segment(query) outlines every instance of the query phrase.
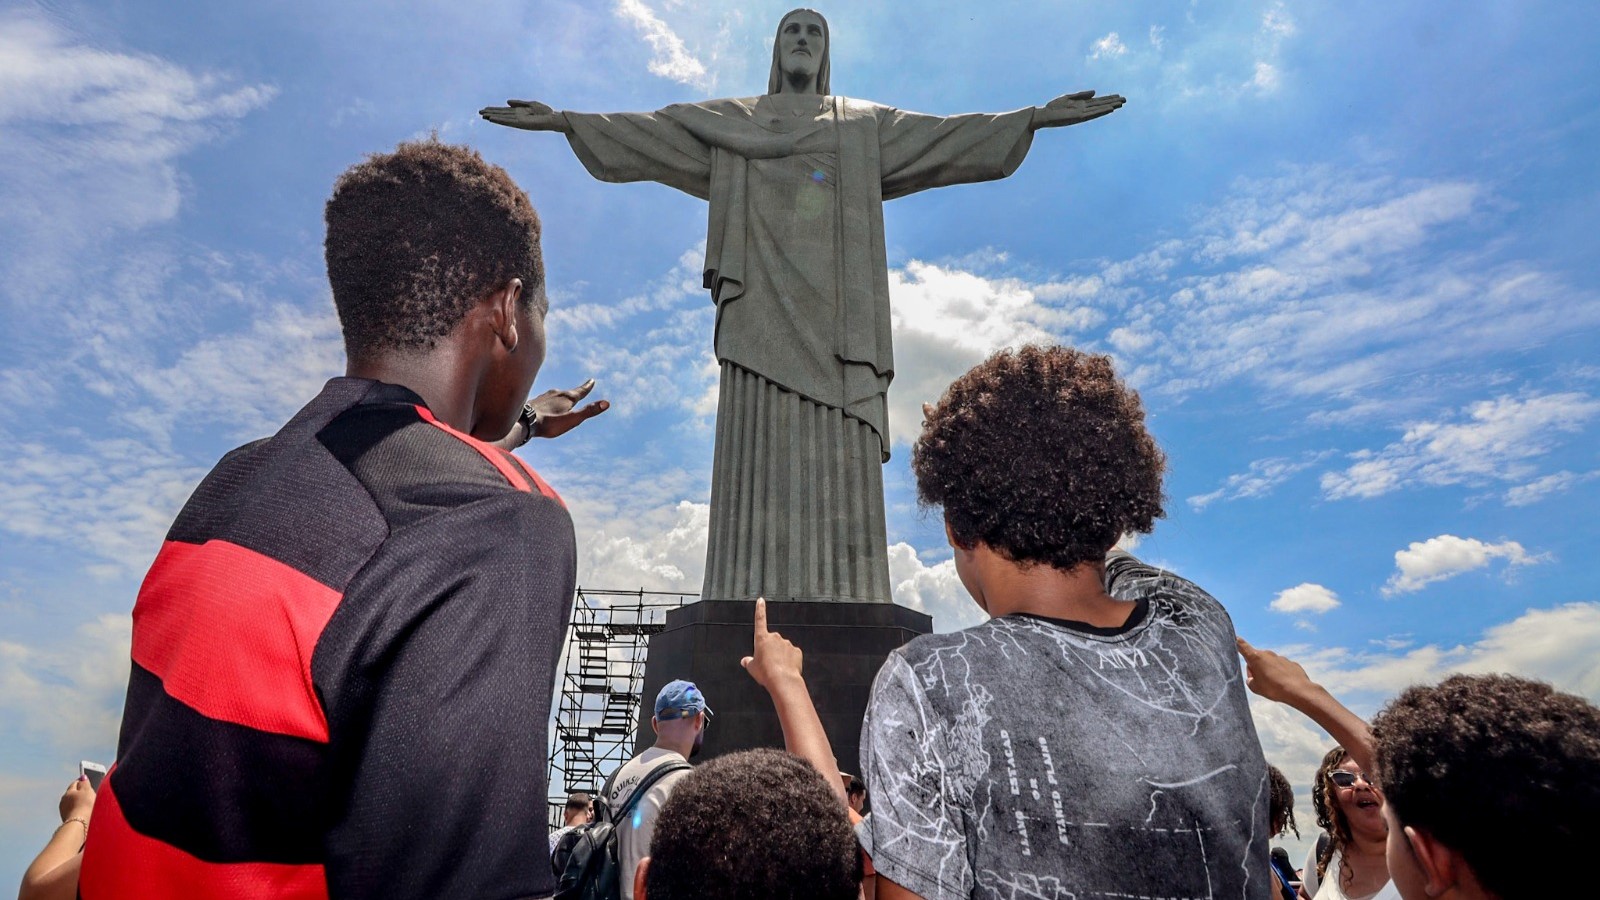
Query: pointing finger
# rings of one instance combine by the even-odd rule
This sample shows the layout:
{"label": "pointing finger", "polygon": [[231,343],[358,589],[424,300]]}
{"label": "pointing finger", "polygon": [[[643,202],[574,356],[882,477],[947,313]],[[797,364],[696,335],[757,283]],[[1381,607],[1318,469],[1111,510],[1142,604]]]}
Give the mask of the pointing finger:
{"label": "pointing finger", "polygon": [[768,633],[767,622],[767,613],[764,598],[757,598],[754,614],[754,631],[756,636],[759,637]]}

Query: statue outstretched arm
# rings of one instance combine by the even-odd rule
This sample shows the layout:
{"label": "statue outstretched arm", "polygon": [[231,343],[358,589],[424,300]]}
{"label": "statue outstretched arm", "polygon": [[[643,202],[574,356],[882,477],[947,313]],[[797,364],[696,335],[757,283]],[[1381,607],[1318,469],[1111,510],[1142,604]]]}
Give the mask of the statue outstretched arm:
{"label": "statue outstretched arm", "polygon": [[569,134],[572,128],[564,112],[555,110],[546,104],[536,101],[510,99],[505,107],[487,107],[480,110],[480,116],[490,122],[504,126],[536,131],[555,131]]}
{"label": "statue outstretched arm", "polygon": [[1042,128],[1060,127],[1076,124],[1110,114],[1125,104],[1125,98],[1115,94],[1095,98],[1095,91],[1088,90],[1060,96],[1041,107],[1034,107],[1030,129],[1035,130]]}

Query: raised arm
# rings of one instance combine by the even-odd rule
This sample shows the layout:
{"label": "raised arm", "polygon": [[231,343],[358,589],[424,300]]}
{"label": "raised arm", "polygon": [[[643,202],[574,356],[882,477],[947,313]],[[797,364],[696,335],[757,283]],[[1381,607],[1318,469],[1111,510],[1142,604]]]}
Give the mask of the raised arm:
{"label": "raised arm", "polygon": [[755,606],[753,655],[741,659],[741,665],[770,695],[777,713],[785,740],[785,749],[806,760],[820,772],[841,804],[848,803],[844,788],[838,775],[838,766],[829,740],[821,723],[801,673],[803,655],[799,648],[779,634],[768,630],[765,601],[758,598]]}
{"label": "raised arm", "polygon": [[534,131],[554,131],[570,133],[571,127],[565,114],[539,101],[509,99],[505,107],[487,107],[480,110],[480,116],[486,120],[499,125]]}
{"label": "raised arm", "polygon": [[1366,722],[1342,704],[1320,685],[1311,680],[1301,665],[1275,652],[1257,649],[1241,638],[1237,638],[1238,649],[1247,666],[1247,686],[1253,692],[1267,699],[1286,704],[1310,718],[1330,734],[1364,772],[1375,773],[1371,733]]}
{"label": "raised arm", "polygon": [[1110,114],[1124,105],[1125,98],[1115,94],[1097,98],[1093,89],[1060,96],[1041,107],[1034,108],[1030,129],[1035,130],[1043,128],[1061,127],[1080,123]]}

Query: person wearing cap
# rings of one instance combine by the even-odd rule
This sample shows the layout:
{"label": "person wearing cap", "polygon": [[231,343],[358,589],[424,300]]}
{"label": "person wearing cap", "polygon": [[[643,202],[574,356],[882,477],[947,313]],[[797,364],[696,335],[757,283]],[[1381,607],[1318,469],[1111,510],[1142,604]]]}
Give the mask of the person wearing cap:
{"label": "person wearing cap", "polygon": [[[603,797],[614,818],[636,787],[657,767],[686,761],[701,749],[708,720],[713,714],[699,689],[692,681],[674,680],[661,689],[656,699],[651,725],[657,736],[654,745],[619,768],[605,787]],[[676,783],[689,773],[685,770],[666,774],[654,783],[636,804],[631,816],[616,824],[623,900],[633,900],[634,874],[641,859],[647,857],[657,815],[671,794]]]}

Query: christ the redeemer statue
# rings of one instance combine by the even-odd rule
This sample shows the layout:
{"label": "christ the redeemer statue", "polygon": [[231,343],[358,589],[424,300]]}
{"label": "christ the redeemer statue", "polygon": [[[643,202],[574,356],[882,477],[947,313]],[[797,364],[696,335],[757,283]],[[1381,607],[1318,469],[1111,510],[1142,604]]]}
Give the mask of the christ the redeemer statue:
{"label": "christ the redeemer statue", "polygon": [[1075,124],[1113,112],[1125,102],[1120,96],[1094,97],[1093,90],[1064,96],[1042,106],[1002,114],[924,115],[830,94],[828,23],[812,9],[785,14],[777,29],[766,95],[674,105],[653,113],[592,114],[556,111],[542,103],[515,100],[480,112],[490,122],[524,129],[563,132],[591,176],[606,182],[656,181],[710,202],[704,278],[717,309],[714,349],[721,366],[704,599],[891,601],[881,467],[889,455],[886,396],[894,372],[882,201],[941,186],[1005,178],[1021,164],[1036,129]]}

